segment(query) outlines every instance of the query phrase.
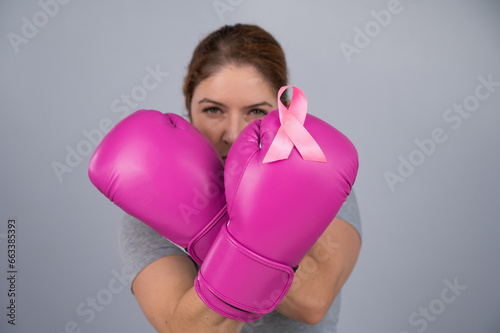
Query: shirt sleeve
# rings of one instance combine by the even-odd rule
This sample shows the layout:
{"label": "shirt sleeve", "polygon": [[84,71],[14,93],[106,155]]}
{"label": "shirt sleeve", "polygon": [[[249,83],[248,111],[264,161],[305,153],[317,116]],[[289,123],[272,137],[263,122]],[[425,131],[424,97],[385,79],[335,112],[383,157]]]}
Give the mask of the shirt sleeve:
{"label": "shirt sleeve", "polygon": [[186,252],[175,244],[159,234],[141,221],[129,215],[125,215],[121,222],[118,235],[118,242],[120,255],[124,265],[124,274],[129,281],[133,281],[139,273],[142,270],[152,262],[162,257],[170,255],[183,255],[189,258]]}
{"label": "shirt sleeve", "polygon": [[342,206],[337,215],[338,217],[352,225],[356,230],[362,239],[362,228],[359,210],[358,207],[357,200],[353,189]]}

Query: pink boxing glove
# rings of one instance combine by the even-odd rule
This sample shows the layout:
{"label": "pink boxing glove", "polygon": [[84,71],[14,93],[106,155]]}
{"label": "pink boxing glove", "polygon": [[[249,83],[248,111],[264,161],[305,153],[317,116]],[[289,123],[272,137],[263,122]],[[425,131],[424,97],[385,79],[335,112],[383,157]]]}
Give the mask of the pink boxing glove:
{"label": "pink boxing glove", "polygon": [[346,136],[325,122],[311,115],[306,115],[307,105],[304,94],[294,86],[293,99],[288,110],[279,101],[284,86],[278,95],[279,111],[273,111],[261,120],[255,121],[244,129],[231,148],[226,161],[225,182],[229,219],[215,240],[195,280],[195,287],[198,295],[211,309],[226,317],[240,321],[254,321],[275,309],[289,290],[292,283],[295,268],[333,220],[349,194],[356,178],[358,167],[358,158],[356,149]]}
{"label": "pink boxing glove", "polygon": [[228,220],[223,183],[223,164],[219,154],[205,136],[183,118],[175,114],[166,114],[153,110],[140,110],[130,115],[118,123],[106,136],[99,145],[91,158],[88,171],[91,182],[107,197],[127,213],[137,218],[174,243],[187,250],[193,260],[201,264],[221,227]]}

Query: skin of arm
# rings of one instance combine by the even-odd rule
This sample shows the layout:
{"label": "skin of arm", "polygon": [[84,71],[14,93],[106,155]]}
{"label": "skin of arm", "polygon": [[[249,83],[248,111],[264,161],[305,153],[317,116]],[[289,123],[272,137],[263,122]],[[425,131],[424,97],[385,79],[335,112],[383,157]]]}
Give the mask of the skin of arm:
{"label": "skin of arm", "polygon": [[347,222],[339,218],[335,218],[315,244],[301,261],[289,291],[276,310],[282,314],[295,320],[309,324],[318,324],[323,318],[351,273],[358,258],[362,240],[356,230]]}
{"label": "skin of arm", "polygon": [[202,333],[214,332],[229,333],[238,333],[242,328],[244,323],[226,318],[213,311],[205,305],[197,295],[193,286],[193,282],[197,274],[196,268],[189,258],[181,255],[172,255],[157,259],[142,270],[137,276],[132,285],[133,292],[144,314],[153,327],[160,333],[187,333],[191,332]]}
{"label": "skin of arm", "polygon": [[[141,271],[133,282],[132,287],[135,296],[143,312],[148,320],[157,331],[162,333],[193,332],[223,332],[232,333],[239,332],[243,327],[244,323],[225,318],[208,308],[199,298],[194,289],[193,282],[197,274],[195,266],[187,257],[180,255],[172,255],[156,260]],[[351,225],[339,218],[335,218],[322,235],[302,260],[296,273],[291,288],[276,310],[287,317],[309,324],[316,324],[322,320],[341,288],[348,278],[352,271],[358,258],[361,242],[359,235]]]}

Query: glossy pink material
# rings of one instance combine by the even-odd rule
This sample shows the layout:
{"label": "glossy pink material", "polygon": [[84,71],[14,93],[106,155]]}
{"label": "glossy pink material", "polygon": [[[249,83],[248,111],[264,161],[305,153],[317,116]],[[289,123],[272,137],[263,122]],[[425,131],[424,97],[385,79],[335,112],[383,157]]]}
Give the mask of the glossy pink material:
{"label": "glossy pink material", "polygon": [[126,212],[147,224],[156,231],[181,247],[186,248],[194,260],[201,264],[222,225],[227,221],[223,179],[223,166],[221,158],[211,143],[199,131],[183,118],[175,114],[166,114],[153,110],[141,110],[132,114],[117,124],[106,136],[98,146],[91,159],[88,171],[91,182],[107,197]]}
{"label": "glossy pink material", "polygon": [[[229,226],[224,226],[212,246],[217,248],[217,255],[207,257],[194,284],[198,289],[205,288],[210,293],[202,292],[198,293],[204,301],[209,300],[211,306],[215,307],[216,311],[225,316],[236,320],[247,321],[253,321],[259,319],[262,315],[271,311],[275,308],[286,294],[292,283],[294,273],[291,267],[269,259],[249,250],[231,235],[228,231]],[[205,275],[205,267],[216,267],[218,274],[212,271]],[[231,277],[231,283],[224,283],[224,275]],[[223,291],[215,287],[220,283],[224,284]],[[264,288],[254,288],[254,284],[260,284]],[[224,303],[216,302],[224,299]],[[276,289],[269,289],[272,285]],[[231,304],[229,308],[225,303]],[[251,291],[247,293],[245,289]]]}
{"label": "glossy pink material", "polygon": [[261,314],[270,312],[279,304],[287,292],[293,277],[290,267],[296,267],[332,221],[349,194],[356,178],[358,167],[358,157],[356,149],[349,139],[330,125],[316,117],[309,115],[305,118],[304,126],[320,147],[328,162],[304,160],[294,146],[287,159],[267,163],[263,161],[281,125],[278,111],[273,111],[261,120],[252,123],[244,129],[233,145],[226,160],[225,177],[226,196],[230,221],[218,236],[208,254],[205,262],[201,267],[195,286],[198,293],[203,300],[210,299],[207,305],[220,314],[236,320],[251,321],[246,312]]}

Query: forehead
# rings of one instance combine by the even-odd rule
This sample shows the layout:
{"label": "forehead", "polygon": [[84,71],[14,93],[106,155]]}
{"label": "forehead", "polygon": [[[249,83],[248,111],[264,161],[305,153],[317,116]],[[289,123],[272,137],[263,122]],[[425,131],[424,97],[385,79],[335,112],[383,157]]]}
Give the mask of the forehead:
{"label": "forehead", "polygon": [[268,99],[273,98],[276,94],[271,86],[259,72],[253,66],[247,65],[243,66],[227,65],[211,76],[201,82],[194,91],[194,99],[201,99],[205,98],[216,99],[231,99],[236,97],[240,100]]}

